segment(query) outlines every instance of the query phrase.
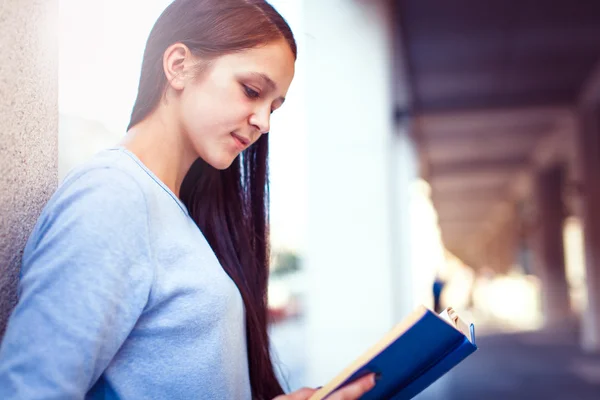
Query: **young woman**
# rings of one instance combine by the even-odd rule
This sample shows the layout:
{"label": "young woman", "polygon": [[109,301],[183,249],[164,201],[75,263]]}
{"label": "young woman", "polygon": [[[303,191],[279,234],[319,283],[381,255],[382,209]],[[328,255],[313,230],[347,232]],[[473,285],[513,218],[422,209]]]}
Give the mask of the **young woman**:
{"label": "young woman", "polygon": [[[68,176],[46,206],[26,246],[23,257],[18,303],[10,319],[0,352],[0,399],[307,399],[315,390],[306,388],[284,396],[271,361],[267,331],[266,295],[268,272],[267,152],[270,115],[282,105],[294,74],[296,44],[288,24],[267,2],[260,0],[175,0],[160,16],[150,34],[143,59],[139,89],[126,137],[117,147],[102,152]],[[355,399],[374,385],[372,374],[340,390],[331,399]]]}

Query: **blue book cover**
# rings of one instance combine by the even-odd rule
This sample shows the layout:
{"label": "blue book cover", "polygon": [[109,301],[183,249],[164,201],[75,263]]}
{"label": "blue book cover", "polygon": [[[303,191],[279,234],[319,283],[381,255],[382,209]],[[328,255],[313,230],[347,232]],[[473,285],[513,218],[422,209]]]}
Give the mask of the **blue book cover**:
{"label": "blue book cover", "polygon": [[378,374],[379,378],[375,387],[361,398],[365,400],[383,400],[387,399],[406,400],[414,397],[471,354],[477,350],[474,334],[474,326],[465,324],[451,308],[439,315],[422,306],[394,328],[376,344],[335,378],[312,396],[311,400],[325,399],[336,390],[365,375],[374,372]]}

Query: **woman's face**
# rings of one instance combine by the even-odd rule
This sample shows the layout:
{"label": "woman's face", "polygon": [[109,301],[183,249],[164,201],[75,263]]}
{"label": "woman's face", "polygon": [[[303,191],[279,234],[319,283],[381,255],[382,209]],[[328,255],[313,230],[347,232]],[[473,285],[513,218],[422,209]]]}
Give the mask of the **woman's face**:
{"label": "woman's face", "polygon": [[261,135],[270,131],[270,115],[282,105],[294,75],[294,56],[285,39],[264,46],[222,56],[212,61],[210,66],[198,76],[192,76],[186,81],[177,101],[177,108],[180,130],[196,154],[216,169],[226,169],[240,153],[258,140]]}

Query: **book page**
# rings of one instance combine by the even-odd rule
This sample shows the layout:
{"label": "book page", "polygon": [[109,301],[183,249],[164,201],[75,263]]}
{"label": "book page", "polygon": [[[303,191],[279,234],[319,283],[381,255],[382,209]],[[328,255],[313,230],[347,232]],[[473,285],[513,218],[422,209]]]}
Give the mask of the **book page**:
{"label": "book page", "polygon": [[470,324],[467,323],[459,317],[455,310],[451,307],[449,307],[443,311],[439,315],[440,317],[463,334],[473,343],[474,339],[471,334]]}

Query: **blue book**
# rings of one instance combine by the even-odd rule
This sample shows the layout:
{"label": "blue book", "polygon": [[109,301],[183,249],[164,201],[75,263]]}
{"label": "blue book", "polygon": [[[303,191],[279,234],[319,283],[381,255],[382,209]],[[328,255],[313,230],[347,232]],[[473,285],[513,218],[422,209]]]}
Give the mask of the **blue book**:
{"label": "blue book", "polygon": [[478,349],[475,343],[474,325],[465,323],[452,308],[448,308],[438,315],[425,307],[421,306],[410,315],[398,324],[377,343],[326,385],[313,394],[310,400],[318,400],[325,399],[336,390],[365,375],[374,372],[378,375],[378,381],[373,389],[360,398],[366,400],[383,400],[387,399],[400,400],[408,400],[414,397],[463,360]]}

